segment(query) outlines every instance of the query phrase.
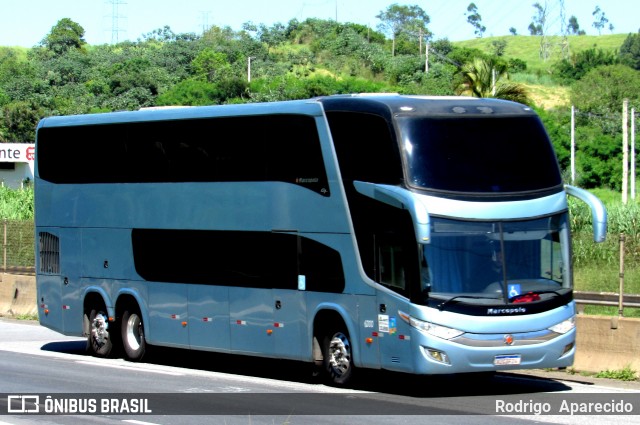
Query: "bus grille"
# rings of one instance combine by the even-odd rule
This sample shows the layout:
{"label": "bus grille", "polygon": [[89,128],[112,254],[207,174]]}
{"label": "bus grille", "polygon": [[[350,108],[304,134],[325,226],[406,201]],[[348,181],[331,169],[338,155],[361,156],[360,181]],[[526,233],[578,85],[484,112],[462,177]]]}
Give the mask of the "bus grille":
{"label": "bus grille", "polygon": [[39,256],[40,260],[39,265],[39,272],[49,274],[60,274],[60,260],[59,237],[47,232],[39,232]]}

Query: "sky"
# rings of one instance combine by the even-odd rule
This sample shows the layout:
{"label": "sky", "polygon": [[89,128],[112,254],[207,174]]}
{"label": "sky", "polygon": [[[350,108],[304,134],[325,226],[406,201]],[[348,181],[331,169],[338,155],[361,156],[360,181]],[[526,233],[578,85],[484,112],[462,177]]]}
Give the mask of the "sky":
{"label": "sky", "polygon": [[[92,45],[107,44],[127,40],[135,41],[153,30],[168,26],[176,33],[192,32],[198,34],[210,26],[227,26],[239,31],[243,23],[248,22],[270,26],[276,23],[286,23],[295,18],[302,21],[308,18],[332,19],[342,23],[349,22],[367,25],[375,29],[380,22],[375,16],[394,3],[419,6],[429,15],[431,22],[428,26],[436,39],[448,38],[451,42],[474,38],[473,28],[465,15],[468,4],[474,1],[486,29],[485,36],[509,35],[509,28],[514,27],[520,35],[529,35],[528,27],[536,13],[533,3],[547,4],[549,12],[547,33],[551,35],[561,33],[561,10],[564,3],[564,17],[576,16],[581,29],[589,35],[599,35],[592,25],[595,19],[592,14],[598,5],[614,28],[613,33],[636,33],[640,28],[640,1],[635,0],[415,0],[406,2],[397,0],[164,0],[0,0],[0,46],[15,46],[32,47],[40,42],[60,19],[69,18],[78,23],[85,29],[85,40]],[[611,34],[607,27],[601,34]]]}

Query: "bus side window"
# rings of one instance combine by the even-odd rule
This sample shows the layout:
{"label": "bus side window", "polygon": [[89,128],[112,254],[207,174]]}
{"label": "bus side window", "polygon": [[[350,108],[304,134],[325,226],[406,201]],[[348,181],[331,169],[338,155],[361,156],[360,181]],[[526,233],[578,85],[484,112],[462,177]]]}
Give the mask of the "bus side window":
{"label": "bus side window", "polygon": [[377,259],[376,263],[377,275],[377,281],[382,284],[400,291],[406,290],[406,283],[404,257],[405,256],[402,245],[398,243],[394,243],[390,240],[385,240],[386,238],[382,237],[377,240],[383,239],[378,243],[376,243],[376,251]]}

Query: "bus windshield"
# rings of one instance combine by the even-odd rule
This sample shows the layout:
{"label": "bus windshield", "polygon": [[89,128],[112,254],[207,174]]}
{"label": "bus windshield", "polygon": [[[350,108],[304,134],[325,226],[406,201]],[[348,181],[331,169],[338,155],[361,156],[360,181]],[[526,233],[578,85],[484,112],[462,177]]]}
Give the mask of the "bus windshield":
{"label": "bus windshield", "polygon": [[558,291],[571,288],[569,260],[569,240],[566,213],[549,217],[523,221],[507,221],[473,222],[433,217],[431,243],[422,246],[421,259],[421,279],[425,302],[428,297],[447,299],[455,296],[460,303],[503,304],[517,302],[525,297],[531,300],[547,299],[556,296]]}
{"label": "bus windshield", "polygon": [[552,146],[539,119],[531,116],[509,117],[444,117],[401,117],[402,143],[407,169],[407,181],[410,186],[420,189],[464,193],[485,194],[536,191],[561,188],[562,180]]}

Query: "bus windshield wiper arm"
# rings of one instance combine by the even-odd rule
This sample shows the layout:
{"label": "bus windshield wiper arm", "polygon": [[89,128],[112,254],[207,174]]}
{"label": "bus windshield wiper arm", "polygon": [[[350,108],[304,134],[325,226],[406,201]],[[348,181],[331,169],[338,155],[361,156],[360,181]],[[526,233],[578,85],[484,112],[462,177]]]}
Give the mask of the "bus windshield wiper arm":
{"label": "bus windshield wiper arm", "polygon": [[460,298],[479,299],[493,299],[498,300],[498,298],[492,297],[479,296],[465,295],[457,295],[455,296],[450,298],[437,305],[437,307],[441,312],[445,306]]}

